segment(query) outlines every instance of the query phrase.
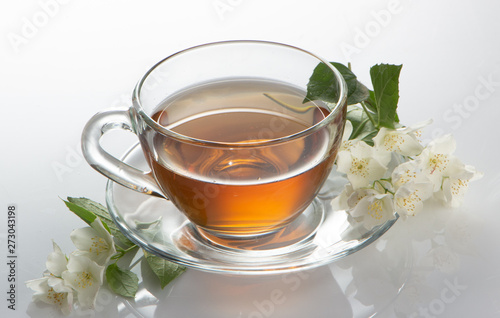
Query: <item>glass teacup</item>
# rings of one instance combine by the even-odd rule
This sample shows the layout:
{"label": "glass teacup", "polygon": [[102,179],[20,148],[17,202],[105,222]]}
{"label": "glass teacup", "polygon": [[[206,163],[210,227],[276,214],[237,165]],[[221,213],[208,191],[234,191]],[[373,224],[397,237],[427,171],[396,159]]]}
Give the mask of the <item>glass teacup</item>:
{"label": "glass teacup", "polygon": [[[342,76],[330,63],[306,51],[290,46],[277,43],[257,41],[227,41],[198,46],[177,53],[161,61],[146,73],[138,83],[133,93],[133,104],[129,109],[104,111],[95,115],[84,129],[82,143],[84,156],[92,167],[112,180],[130,189],[168,199],[188,218],[200,235],[217,244],[232,246],[229,241],[248,241],[274,233],[290,224],[311,204],[330,172],[340,145],[345,121],[347,88]],[[135,133],[151,170],[147,172],[136,169],[108,154],[99,144],[100,136],[112,129],[125,129]],[[324,63],[334,79],[339,98],[335,103],[306,98],[310,75],[319,63]]]}

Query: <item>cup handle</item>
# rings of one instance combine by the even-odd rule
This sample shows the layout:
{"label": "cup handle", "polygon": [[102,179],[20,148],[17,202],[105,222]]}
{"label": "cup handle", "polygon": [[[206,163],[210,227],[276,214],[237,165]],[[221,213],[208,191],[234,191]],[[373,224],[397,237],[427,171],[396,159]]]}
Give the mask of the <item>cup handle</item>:
{"label": "cup handle", "polygon": [[166,198],[157,185],[151,172],[146,172],[133,167],[127,164],[111,155],[102,148],[100,144],[100,140],[103,135],[112,130],[120,129],[135,133],[132,128],[133,126],[129,110],[121,110],[108,110],[98,113],[91,118],[84,128],[82,135],[82,151],[85,158],[91,167],[110,179],[130,189],[143,193]]}

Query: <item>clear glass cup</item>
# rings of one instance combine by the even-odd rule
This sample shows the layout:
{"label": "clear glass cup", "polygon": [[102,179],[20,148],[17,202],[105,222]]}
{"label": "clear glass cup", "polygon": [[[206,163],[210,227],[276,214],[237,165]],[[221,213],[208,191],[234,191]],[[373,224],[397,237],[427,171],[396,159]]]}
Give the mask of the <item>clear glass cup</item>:
{"label": "clear glass cup", "polygon": [[[244,242],[253,242],[281,231],[294,221],[310,206],[331,170],[342,139],[346,110],[347,88],[342,76],[330,63],[304,50],[283,44],[259,41],[226,41],[196,46],[172,55],[158,63],[141,78],[133,92],[132,107],[121,110],[107,110],[97,114],[86,125],[82,138],[83,155],[92,167],[112,180],[130,189],[170,200],[188,219],[199,236],[215,245],[232,249],[246,249]],[[137,135],[150,171],[139,170],[110,155],[99,144],[100,137],[112,129],[130,130]],[[339,93],[337,102],[305,99],[310,76],[320,62],[327,65]]]}

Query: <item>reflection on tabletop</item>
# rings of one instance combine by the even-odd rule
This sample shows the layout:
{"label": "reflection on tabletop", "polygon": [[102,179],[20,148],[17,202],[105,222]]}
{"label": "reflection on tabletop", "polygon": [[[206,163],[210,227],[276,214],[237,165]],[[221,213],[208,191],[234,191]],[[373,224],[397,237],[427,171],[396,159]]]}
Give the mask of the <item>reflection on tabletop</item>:
{"label": "reflection on tabletop", "polygon": [[[481,222],[471,213],[431,206],[413,218],[399,221],[382,237],[364,249],[328,265],[309,270],[266,276],[244,276],[209,273],[190,269],[162,290],[150,269],[142,264],[140,252],[131,263],[138,262],[133,271],[141,272],[142,280],[135,299],[131,300],[116,296],[105,288],[100,291],[94,311],[76,308],[71,316],[76,317],[240,317],[251,318],[276,317],[298,318],[308,315],[320,317],[367,317],[375,315],[379,317],[424,317],[442,314],[451,303],[459,300],[465,290],[472,285],[460,277],[461,263],[477,253],[474,234],[481,229]],[[27,312],[32,317],[60,316],[57,309],[43,304],[31,303]]]}

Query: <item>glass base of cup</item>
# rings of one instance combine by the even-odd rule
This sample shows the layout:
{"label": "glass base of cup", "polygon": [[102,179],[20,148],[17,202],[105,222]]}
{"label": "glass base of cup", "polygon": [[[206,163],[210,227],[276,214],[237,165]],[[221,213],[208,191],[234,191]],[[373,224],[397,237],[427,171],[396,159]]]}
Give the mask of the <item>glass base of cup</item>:
{"label": "glass base of cup", "polygon": [[[244,236],[238,235],[230,235],[223,233],[215,232],[190,224],[186,224],[185,228],[178,231],[176,238],[176,242],[183,242],[182,245],[187,241],[189,246],[195,246],[195,250],[199,250],[201,245],[215,249],[220,252],[238,254],[275,256],[292,252],[295,250],[303,249],[305,245],[314,238],[316,232],[324,218],[324,209],[321,203],[316,199],[310,206],[291,222],[281,227],[270,232]],[[185,250],[185,246],[177,246]]]}

